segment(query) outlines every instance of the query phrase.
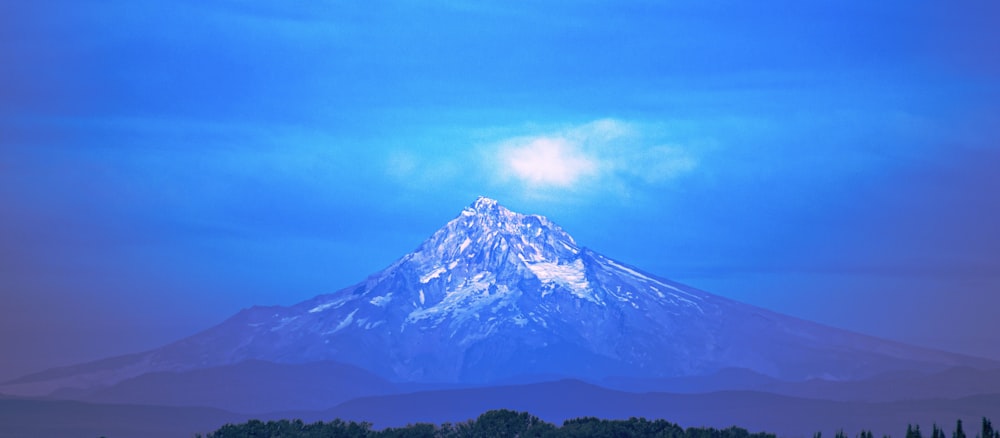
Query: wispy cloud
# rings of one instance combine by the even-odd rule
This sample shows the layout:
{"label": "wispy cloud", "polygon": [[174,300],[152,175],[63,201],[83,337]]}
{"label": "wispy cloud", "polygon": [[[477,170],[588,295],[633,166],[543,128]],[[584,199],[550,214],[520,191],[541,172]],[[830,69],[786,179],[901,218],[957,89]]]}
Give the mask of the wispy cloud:
{"label": "wispy cloud", "polygon": [[579,149],[579,145],[565,138],[542,136],[515,141],[512,145],[502,148],[500,152],[502,162],[509,174],[532,186],[544,186],[567,187],[574,185],[582,178],[592,175],[597,171],[598,164],[595,159],[584,154]]}
{"label": "wispy cloud", "polygon": [[616,166],[614,170],[617,174],[632,176],[648,184],[656,184],[665,182],[693,170],[697,167],[698,162],[690,152],[679,146],[667,145],[657,145],[653,146],[619,150],[618,156],[610,161]]}

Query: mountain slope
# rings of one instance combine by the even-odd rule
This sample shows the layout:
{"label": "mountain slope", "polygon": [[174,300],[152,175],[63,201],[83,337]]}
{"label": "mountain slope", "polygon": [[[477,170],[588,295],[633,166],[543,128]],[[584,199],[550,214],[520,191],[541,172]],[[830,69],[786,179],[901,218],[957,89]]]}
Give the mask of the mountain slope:
{"label": "mountain slope", "polygon": [[146,353],[21,379],[11,392],[43,387],[105,385],[153,371],[179,371],[232,364],[252,359],[284,363],[300,363],[331,360],[352,364],[395,381],[483,383],[533,375],[602,379],[610,376],[663,377],[709,374],[725,368],[743,368],[778,379],[855,379],[895,370],[935,371],[958,365],[993,366],[991,362],[889,342],[800,320],[716,296],[645,272],[577,245],[571,236],[543,216],[515,214],[491,199],[480,198],[408,255],[356,285],[291,306],[254,307],[241,312],[221,324],[196,335]]}

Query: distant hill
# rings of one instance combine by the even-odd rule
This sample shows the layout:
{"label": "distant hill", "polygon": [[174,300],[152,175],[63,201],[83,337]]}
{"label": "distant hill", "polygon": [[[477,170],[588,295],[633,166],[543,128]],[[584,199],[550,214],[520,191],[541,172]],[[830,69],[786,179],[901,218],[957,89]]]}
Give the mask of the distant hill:
{"label": "distant hill", "polygon": [[708,426],[720,428],[736,425],[752,431],[769,431],[784,437],[810,437],[818,430],[831,437],[841,428],[853,436],[862,429],[875,431],[875,436],[889,435],[902,438],[907,424],[920,424],[928,430],[933,423],[951,428],[959,418],[969,425],[978,425],[982,417],[996,417],[1000,411],[1000,394],[979,395],[954,399],[938,399],[874,403],[816,400],[749,391],[729,391],[700,394],[632,393],[611,390],[574,380],[555,382],[482,388],[418,392],[410,394],[369,397],[353,400],[325,412],[322,417],[372,421],[377,427],[399,426],[415,422],[437,423],[463,421],[487,410],[502,408],[530,412],[544,420],[558,424],[567,419],[586,416],[613,419],[626,419],[633,416],[667,420],[685,426]]}
{"label": "distant hill", "polygon": [[111,387],[80,395],[65,394],[68,397],[97,402],[175,406],[203,406],[216,407],[242,413],[263,413],[285,411],[325,409],[351,399],[363,396],[392,393],[398,391],[392,384],[370,373],[353,366],[329,361],[300,364],[280,364],[251,360],[232,365],[179,372],[161,372],[145,374],[119,383]]}
{"label": "distant hill", "polygon": [[242,422],[248,420],[247,416],[210,408],[145,406],[113,404],[100,404],[70,401],[0,398],[0,437],[19,438],[111,437],[177,438],[182,437],[191,437],[196,433],[210,432],[227,423]]}
{"label": "distant hill", "polygon": [[958,418],[964,420],[969,437],[973,437],[982,417],[996,417],[1000,410],[1000,393],[959,398],[875,403],[814,400],[748,391],[732,391],[701,394],[630,393],[605,389],[578,381],[568,380],[537,384],[431,391],[359,398],[323,411],[296,411],[261,414],[239,414],[213,408],[149,406],[32,399],[0,398],[0,437],[139,437],[186,437],[215,430],[227,423],[240,423],[248,420],[300,419],[309,422],[337,419],[373,422],[376,429],[419,422],[440,423],[466,421],[492,409],[509,409],[529,412],[549,422],[560,424],[567,419],[589,416],[610,419],[626,419],[632,416],[666,420],[687,427],[707,427],[724,428],[735,425],[753,431],[766,431],[790,438],[810,438],[817,430],[830,437],[841,428],[853,437],[861,430],[872,430],[878,438],[885,434],[903,438],[907,424],[920,424],[926,432],[935,423],[950,431]]}
{"label": "distant hill", "polygon": [[595,383],[609,388],[633,392],[699,393],[736,390],[764,392],[797,397],[827,400],[885,402],[889,401],[924,400],[938,398],[961,398],[975,395],[1000,394],[1000,369],[984,370],[965,367],[956,367],[944,371],[929,373],[910,371],[887,373],[859,380],[840,381],[817,379],[793,382],[779,380],[745,369],[726,369],[712,375],[654,379],[634,378],[609,378]]}

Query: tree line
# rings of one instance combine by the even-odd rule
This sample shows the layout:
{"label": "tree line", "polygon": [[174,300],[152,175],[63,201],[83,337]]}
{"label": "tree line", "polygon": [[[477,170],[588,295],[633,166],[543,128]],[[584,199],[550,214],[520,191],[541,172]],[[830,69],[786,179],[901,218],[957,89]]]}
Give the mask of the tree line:
{"label": "tree line", "polygon": [[[520,438],[609,437],[706,438],[776,438],[775,434],[763,432],[751,433],[745,429],[735,426],[724,429],[697,427],[682,428],[676,424],[663,420],[650,420],[634,417],[627,420],[608,420],[591,417],[579,418],[565,421],[560,427],[527,413],[503,409],[489,411],[472,420],[458,423],[446,423],[439,425],[427,423],[417,423],[403,427],[374,430],[371,423],[348,421],[337,419],[327,422],[306,423],[300,420],[288,420],[268,421],[253,420],[238,424],[227,424],[215,431],[203,436],[199,434],[195,438],[470,438],[477,437]],[[994,430],[990,421],[983,417],[981,430],[976,434],[976,438],[1000,438],[1000,431]],[[919,426],[909,425],[904,438],[925,438]],[[967,438],[960,419],[950,438]],[[945,431],[935,424],[929,438],[949,438]],[[872,431],[862,430],[855,438],[873,438]],[[839,430],[834,438],[849,438],[845,432]],[[822,438],[822,433],[816,433],[813,438]]]}

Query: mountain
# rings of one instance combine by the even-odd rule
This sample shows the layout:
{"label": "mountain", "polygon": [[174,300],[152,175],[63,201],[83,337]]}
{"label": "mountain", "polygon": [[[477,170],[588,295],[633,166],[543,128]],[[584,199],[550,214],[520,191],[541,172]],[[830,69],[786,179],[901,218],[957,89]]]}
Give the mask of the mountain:
{"label": "mountain", "polygon": [[562,228],[542,216],[515,213],[487,198],[479,198],[412,252],[358,284],[290,306],[252,307],[201,333],[151,351],[25,376],[0,388],[14,394],[47,393],[59,388],[102,388],[151,372],[180,372],[238,364],[249,359],[288,364],[335,361],[359,367],[391,381],[478,384],[506,381],[533,381],[570,377],[596,381],[617,376],[656,378],[705,375],[734,367],[782,380],[853,380],[899,370],[933,372],[960,365],[990,367],[992,362],[882,340],[801,320],[717,296],[643,271],[578,245]]}

